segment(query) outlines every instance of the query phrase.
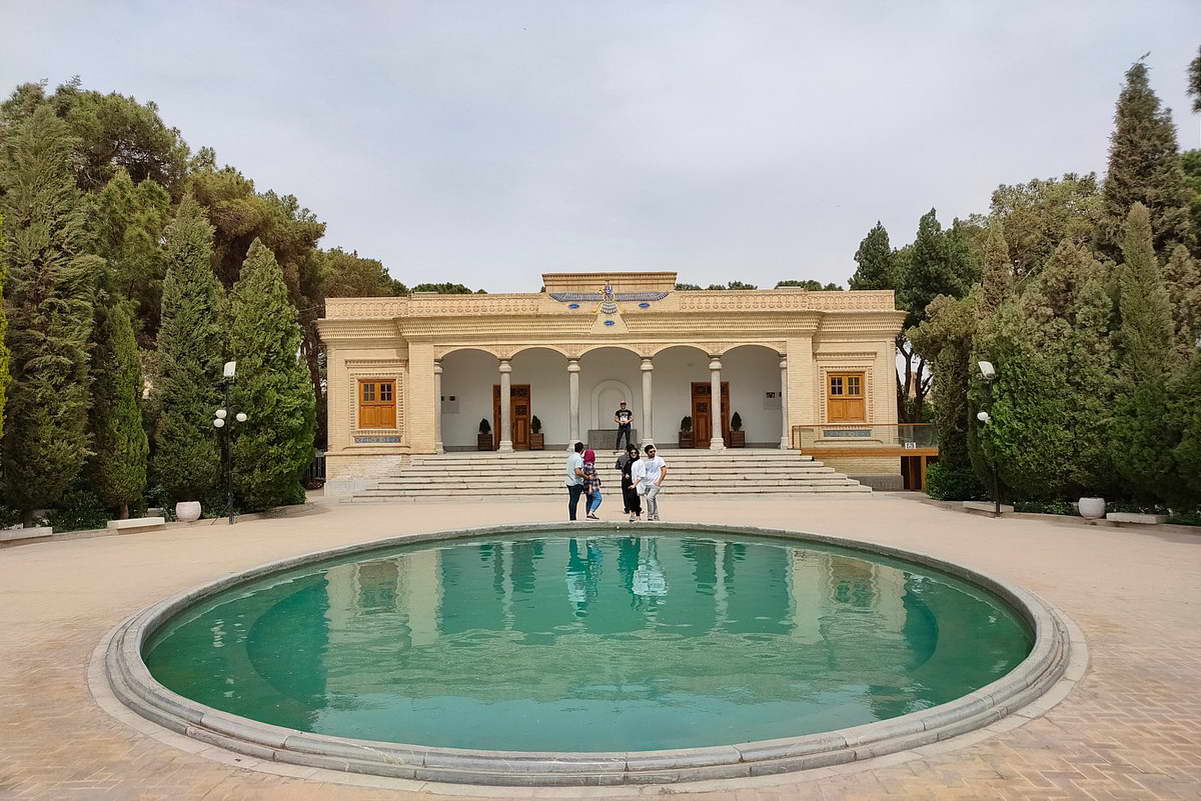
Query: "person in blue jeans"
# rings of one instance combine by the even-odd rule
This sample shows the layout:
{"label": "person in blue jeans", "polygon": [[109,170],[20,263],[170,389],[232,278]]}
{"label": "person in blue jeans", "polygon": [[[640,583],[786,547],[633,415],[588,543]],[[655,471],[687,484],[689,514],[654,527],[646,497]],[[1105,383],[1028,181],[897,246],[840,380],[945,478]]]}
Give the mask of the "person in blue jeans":
{"label": "person in blue jeans", "polygon": [[568,491],[569,499],[568,505],[569,519],[574,522],[577,518],[577,511],[579,499],[585,488],[585,480],[583,470],[584,463],[583,459],[584,443],[576,442],[572,451],[567,458],[566,465],[566,476],[565,485]]}
{"label": "person in blue jeans", "polygon": [[595,463],[596,454],[592,449],[587,449],[583,455],[584,490],[587,496],[587,518],[599,521],[599,517],[595,514],[596,509],[600,506],[602,499],[601,487],[602,483],[596,470]]}

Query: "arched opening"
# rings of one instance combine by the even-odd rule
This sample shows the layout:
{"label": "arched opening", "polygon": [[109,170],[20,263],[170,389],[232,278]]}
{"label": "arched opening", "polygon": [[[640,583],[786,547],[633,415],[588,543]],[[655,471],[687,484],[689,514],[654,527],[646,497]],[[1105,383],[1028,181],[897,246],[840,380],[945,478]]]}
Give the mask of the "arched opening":
{"label": "arched opening", "polygon": [[643,425],[640,356],[626,348],[605,346],[588,351],[580,358],[580,437],[593,448],[611,450],[615,449],[617,434],[617,423],[613,420],[622,400],[633,413],[631,434],[634,444],[638,443]]}
{"label": "arched opening", "polygon": [[443,447],[447,451],[477,450],[477,438],[481,420],[487,420],[495,436],[493,405],[493,385],[497,383],[499,361],[495,355],[479,349],[467,348],[450,352],[440,360],[443,371],[441,383],[441,422]]}
{"label": "arched opening", "polygon": [[[516,352],[511,361],[512,370],[513,414],[520,421],[522,400],[527,403],[530,429],[528,438],[515,424],[513,445],[516,450],[561,448],[565,449],[570,438],[570,408],[567,357],[552,348],[532,347]],[[538,417],[541,431],[535,433],[533,417]],[[541,433],[541,439],[537,438],[536,433]]]}
{"label": "arched opening", "polygon": [[781,446],[784,427],[782,393],[787,389],[781,385],[780,354],[773,348],[752,344],[733,347],[722,354],[722,380],[730,382],[730,417],[736,412],[740,415],[746,447],[777,448]]}
{"label": "arched opening", "polygon": [[[709,356],[704,350],[691,345],[680,345],[666,348],[656,353],[653,358],[654,440],[662,447],[670,448],[675,447],[682,442],[680,435],[683,417],[689,417],[694,435],[699,428],[694,418],[693,384],[708,386],[710,381]],[[690,447],[705,448],[709,447],[707,428],[704,428],[705,442],[695,437]]]}

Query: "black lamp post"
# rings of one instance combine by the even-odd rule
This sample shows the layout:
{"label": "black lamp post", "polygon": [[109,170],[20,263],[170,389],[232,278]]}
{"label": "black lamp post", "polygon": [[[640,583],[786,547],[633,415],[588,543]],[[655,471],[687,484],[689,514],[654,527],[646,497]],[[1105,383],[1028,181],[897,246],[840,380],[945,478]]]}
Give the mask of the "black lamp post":
{"label": "black lamp post", "polygon": [[[230,432],[226,426],[229,421],[230,393],[236,374],[236,361],[225,362],[222,380],[224,399],[223,407],[216,411],[212,423],[220,435],[222,464],[226,486],[228,521],[231,526],[236,520],[236,513],[233,496],[232,475],[232,455],[229,439]],[[239,411],[233,416],[233,421],[244,424],[249,418],[244,412]]]}
{"label": "black lamp post", "polygon": [[[995,449],[990,442],[988,450],[993,476],[993,487],[994,513],[998,518],[1001,514],[1001,505],[1000,501],[998,467]],[[992,390],[993,382],[996,376],[996,369],[990,361],[980,361],[977,365],[987,388],[987,405],[990,410],[993,404]],[[976,415],[978,421],[985,426],[991,425],[992,419],[989,411],[981,410]]]}

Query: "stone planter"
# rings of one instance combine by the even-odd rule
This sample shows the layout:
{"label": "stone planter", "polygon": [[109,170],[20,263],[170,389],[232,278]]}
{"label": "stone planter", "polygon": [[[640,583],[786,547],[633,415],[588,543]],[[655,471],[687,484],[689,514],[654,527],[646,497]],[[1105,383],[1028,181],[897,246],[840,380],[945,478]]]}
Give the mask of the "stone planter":
{"label": "stone planter", "polygon": [[1105,515],[1105,502],[1104,498],[1096,497],[1081,497],[1078,502],[1078,509],[1081,516],[1086,519],[1102,519]]}
{"label": "stone planter", "polygon": [[690,449],[694,447],[693,440],[693,435],[691,431],[680,431],[678,437],[678,447],[681,449]]}
{"label": "stone planter", "polygon": [[545,435],[542,433],[531,433],[529,436],[529,450],[545,450]]}
{"label": "stone planter", "polygon": [[193,522],[201,518],[202,509],[200,501],[184,501],[177,503],[175,508],[177,520],[183,522]]}
{"label": "stone planter", "polygon": [[494,441],[491,433],[479,433],[477,436],[477,450],[482,451],[492,451],[494,448]]}
{"label": "stone planter", "polygon": [[740,430],[736,431],[730,431],[729,434],[730,440],[729,447],[734,448],[745,448],[745,432]]}

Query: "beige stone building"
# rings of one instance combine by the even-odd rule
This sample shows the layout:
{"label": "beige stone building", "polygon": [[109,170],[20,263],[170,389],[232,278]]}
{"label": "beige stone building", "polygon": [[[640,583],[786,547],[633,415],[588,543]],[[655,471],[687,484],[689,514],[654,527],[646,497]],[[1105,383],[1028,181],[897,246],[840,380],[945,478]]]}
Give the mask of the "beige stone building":
{"label": "beige stone building", "polygon": [[[500,452],[565,448],[578,438],[607,447],[620,401],[633,411],[634,440],[668,449],[683,445],[717,450],[733,446],[821,451],[826,462],[859,476],[899,479],[894,340],[906,314],[896,309],[892,291],[813,292],[797,289],[734,291],[675,291],[675,272],[544,273],[544,291],[527,293],[330,299],[318,329],[327,352],[329,437],[326,474],[332,479],[362,479],[383,475],[403,464],[409,455],[489,448]],[[691,419],[691,442],[680,440],[684,417]],[[730,429],[735,412],[741,420],[741,431]],[[491,431],[480,435],[482,420]]]}

